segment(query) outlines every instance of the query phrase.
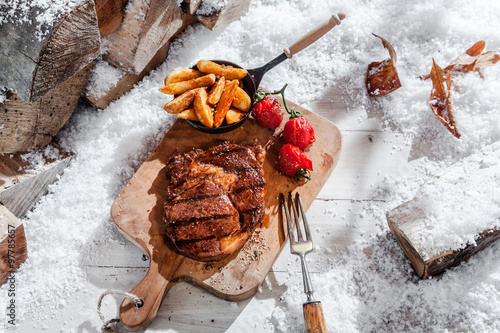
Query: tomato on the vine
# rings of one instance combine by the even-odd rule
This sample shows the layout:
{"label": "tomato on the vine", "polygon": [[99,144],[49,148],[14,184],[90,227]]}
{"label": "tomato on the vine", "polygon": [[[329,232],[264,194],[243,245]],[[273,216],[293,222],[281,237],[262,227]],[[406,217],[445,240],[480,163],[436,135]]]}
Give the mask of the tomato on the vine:
{"label": "tomato on the vine", "polygon": [[252,114],[255,119],[265,128],[274,129],[278,127],[282,123],[283,117],[280,106],[276,99],[271,96],[266,96],[254,104]]}
{"label": "tomato on the vine", "polygon": [[293,176],[300,180],[302,178],[311,179],[310,173],[313,169],[312,162],[305,154],[301,149],[296,146],[290,144],[286,144],[279,150],[279,166],[282,171],[288,176]]}
{"label": "tomato on the vine", "polygon": [[[283,132],[284,139],[286,142],[296,146],[301,149],[305,149],[311,143],[315,142],[315,138],[314,131],[307,119],[302,116],[298,116],[294,117],[291,117],[289,121],[285,124]],[[295,111],[292,109],[293,113]]]}

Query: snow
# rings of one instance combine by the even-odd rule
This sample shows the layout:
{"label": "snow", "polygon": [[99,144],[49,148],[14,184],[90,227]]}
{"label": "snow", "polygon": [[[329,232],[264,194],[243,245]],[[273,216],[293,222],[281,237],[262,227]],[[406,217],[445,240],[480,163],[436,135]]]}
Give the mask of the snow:
{"label": "snow", "polygon": [[470,244],[475,246],[477,237],[481,232],[500,228],[500,167],[498,163],[500,159],[500,144],[494,144],[477,153],[466,158],[437,173],[429,182],[422,186],[415,198],[405,209],[412,211],[423,211],[422,216],[411,225],[423,223],[424,228],[417,228],[413,234],[414,246],[424,255],[424,259],[429,259],[450,250],[459,250]]}
{"label": "snow", "polygon": [[[405,146],[411,147],[407,175],[396,178],[388,176],[374,186],[382,200],[368,201],[358,213],[349,217],[336,216],[334,204],[324,213],[334,220],[355,227],[361,219],[371,221],[378,230],[341,249],[325,246],[317,247],[314,255],[330,258],[313,281],[327,317],[327,324],[332,332],[453,332],[457,331],[500,332],[500,243],[495,243],[468,261],[439,277],[424,281],[418,279],[388,228],[385,213],[413,197],[429,178],[453,163],[478,153],[500,140],[500,65],[482,69],[483,79],[472,73],[458,77],[459,90],[453,92],[457,123],[462,134],[461,139],[455,139],[432,113],[428,105],[431,83],[417,78],[430,72],[433,57],[442,68],[479,40],[486,40],[486,50],[500,50],[500,3],[488,0],[470,1],[345,1],[253,0],[248,13],[239,20],[220,30],[210,31],[200,24],[189,27],[172,43],[167,61],[124,96],[100,111],[81,103],[69,122],[58,135],[62,149],[77,153],[71,165],[23,221],[30,246],[29,258],[16,274],[18,285],[19,321],[34,319],[43,328],[46,322],[61,315],[61,309],[73,301],[71,296],[83,290],[87,279],[84,267],[95,260],[102,245],[121,238],[109,216],[112,202],[176,119],[161,109],[167,98],[157,90],[170,70],[192,66],[200,59],[226,59],[249,68],[259,67],[278,55],[304,33],[328,18],[329,13],[345,12],[347,16],[341,25],[311,46],[278,66],[264,76],[261,86],[273,91],[288,83],[287,97],[305,108],[339,90],[351,113],[366,112],[367,116],[358,118],[361,125],[377,116],[384,130],[397,133]],[[287,288],[276,305],[266,313],[266,325],[255,327],[256,331],[293,332],[302,330],[303,320],[299,305],[303,302],[301,274],[289,272],[286,279]],[[367,64],[388,58],[387,52],[372,32],[391,42],[398,56],[397,70],[403,87],[384,97],[373,100],[367,95],[364,80]],[[498,196],[492,196],[488,202],[475,201],[475,208],[498,210]],[[498,185],[498,155],[492,160],[483,160],[482,166],[494,173]],[[114,74],[105,74],[105,87],[116,81]],[[0,289],[0,304],[6,304],[5,286]],[[35,168],[43,156],[32,157]],[[454,196],[442,196],[450,206]],[[471,239],[458,239],[456,246]],[[498,186],[492,192],[498,194]]]}
{"label": "snow", "polygon": [[119,81],[126,73],[122,70],[111,65],[107,62],[99,59],[93,69],[90,76],[89,81],[87,85],[87,90],[88,94],[98,100],[107,92],[112,88],[116,86]]}

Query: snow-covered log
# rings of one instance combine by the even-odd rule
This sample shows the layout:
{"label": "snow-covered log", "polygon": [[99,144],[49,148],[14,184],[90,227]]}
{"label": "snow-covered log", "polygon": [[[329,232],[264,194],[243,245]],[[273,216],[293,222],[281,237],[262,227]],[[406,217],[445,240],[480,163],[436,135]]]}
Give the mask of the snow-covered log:
{"label": "snow-covered log", "polygon": [[[84,0],[63,14],[51,16],[47,14],[52,8],[39,8],[34,5],[28,8],[5,8],[9,3],[3,4],[3,15],[12,12],[11,16],[0,24],[0,65],[2,69],[0,73],[0,88],[14,92],[23,100],[27,102],[34,102],[78,73],[96,58],[100,52],[100,38],[97,19],[93,0]],[[47,16],[53,19],[53,21],[39,21]]]}
{"label": "snow-covered log", "polygon": [[196,12],[199,21],[211,30],[219,28],[224,26],[240,18],[243,14],[247,12],[250,4],[250,0],[229,0],[222,2],[220,6],[210,4],[210,1],[204,2],[202,1]]}
{"label": "snow-covered log", "polygon": [[489,245],[500,237],[500,145],[486,147],[483,151],[453,164],[436,175],[419,190],[414,199],[399,206],[387,214],[388,223],[391,230],[419,277],[425,279],[441,273],[450,267],[458,265]]}
{"label": "snow-covered log", "polygon": [[181,27],[183,22],[182,18],[183,14],[181,9],[177,3],[173,0],[130,0],[127,6],[125,14],[122,23],[118,29],[114,32],[105,37],[104,43],[106,50],[103,58],[110,64],[127,72],[135,74],[140,74],[148,64],[161,47],[166,44]]}
{"label": "snow-covered log", "polygon": [[0,5],[0,70],[0,153],[10,153],[45,146],[65,123],[72,113],[89,77],[90,70],[100,52],[100,37],[96,12],[93,0],[84,0],[74,5],[62,6],[60,1],[58,6],[37,7],[35,3],[21,5],[19,1],[7,2]]}
{"label": "snow-covered log", "polygon": [[35,152],[20,152],[13,154],[6,154],[0,155],[0,203],[18,218],[22,218],[43,195],[47,193],[49,185],[55,182],[72,160],[73,155],[65,153],[58,152],[56,148],[51,146]]}

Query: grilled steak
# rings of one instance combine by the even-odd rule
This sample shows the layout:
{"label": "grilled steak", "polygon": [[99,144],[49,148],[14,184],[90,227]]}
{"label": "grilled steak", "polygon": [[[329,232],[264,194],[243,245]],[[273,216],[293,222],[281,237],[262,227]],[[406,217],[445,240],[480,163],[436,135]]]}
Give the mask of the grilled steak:
{"label": "grilled steak", "polygon": [[174,243],[180,253],[197,260],[220,260],[240,249],[264,216],[264,194],[266,186],[262,166],[265,153],[260,146],[246,146],[229,142],[225,142],[206,150],[195,149],[183,154],[177,152],[173,154],[166,166],[166,175],[169,182],[165,207],[165,216],[166,234]]}

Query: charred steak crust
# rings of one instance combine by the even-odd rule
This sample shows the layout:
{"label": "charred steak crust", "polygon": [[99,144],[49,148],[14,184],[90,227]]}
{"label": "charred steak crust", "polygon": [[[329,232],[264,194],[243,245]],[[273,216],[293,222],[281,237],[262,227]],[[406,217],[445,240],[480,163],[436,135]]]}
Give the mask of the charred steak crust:
{"label": "charred steak crust", "polygon": [[223,259],[241,248],[257,225],[261,222],[265,211],[264,197],[266,185],[262,167],[265,151],[259,146],[247,146],[229,142],[225,142],[205,150],[195,149],[182,154],[175,150],[166,167],[166,174],[168,182],[167,199],[164,206],[166,233],[176,246],[179,252],[194,259],[207,261]]}

